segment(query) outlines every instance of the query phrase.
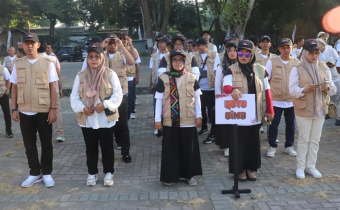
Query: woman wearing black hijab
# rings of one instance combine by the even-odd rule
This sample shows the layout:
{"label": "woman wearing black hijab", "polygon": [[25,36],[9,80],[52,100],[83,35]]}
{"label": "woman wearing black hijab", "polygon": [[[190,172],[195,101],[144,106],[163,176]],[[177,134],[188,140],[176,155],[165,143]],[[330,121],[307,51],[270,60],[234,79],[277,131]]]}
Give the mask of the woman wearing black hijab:
{"label": "woman wearing black hijab", "polygon": [[182,178],[188,181],[188,184],[192,186],[197,185],[197,181],[193,177],[197,175],[202,175],[202,170],[201,163],[198,140],[197,127],[201,127],[202,122],[202,118],[200,100],[201,91],[195,75],[185,70],[185,55],[181,49],[173,49],[170,54],[170,60],[171,64],[169,70],[160,75],[156,88],[155,99],[156,97],[155,118],[155,129],[160,130],[163,126],[162,155],[160,181],[166,185],[170,185]]}
{"label": "woman wearing black hijab", "polygon": [[[241,40],[238,45],[238,62],[229,67],[225,73],[223,84],[223,91],[228,94],[231,94],[233,99],[237,100],[241,98],[243,94],[255,94],[256,113],[257,123],[246,126],[238,126],[238,157],[234,157],[234,151],[231,149],[229,161],[229,173],[238,173],[238,179],[241,181],[246,181],[247,177],[250,181],[256,181],[257,177],[255,173],[261,165],[260,146],[260,134],[261,120],[265,115],[269,121],[272,121],[274,114],[271,94],[266,71],[263,66],[255,64],[255,57],[253,45],[253,42],[246,40]],[[238,158],[238,168],[234,171],[233,159]],[[264,77],[264,84],[262,84],[257,68],[260,67],[260,71]],[[265,90],[266,98],[266,104],[263,104],[262,94]],[[266,106],[266,112],[262,113],[262,106]]]}
{"label": "woman wearing black hijab", "polygon": [[[221,93],[222,93],[223,83],[223,78],[227,71],[229,67],[237,62],[237,49],[238,51],[237,45],[234,39],[232,38],[227,37],[224,41],[225,52],[220,54],[221,65],[222,67],[222,72],[220,73],[216,73],[215,85],[216,83],[215,90],[216,94]],[[229,145],[231,140],[230,135],[232,131],[232,126],[230,125],[216,125],[215,128],[215,141],[216,145],[219,145],[221,149],[224,149],[224,154],[225,156],[229,156]],[[216,82],[219,81],[221,82]]]}

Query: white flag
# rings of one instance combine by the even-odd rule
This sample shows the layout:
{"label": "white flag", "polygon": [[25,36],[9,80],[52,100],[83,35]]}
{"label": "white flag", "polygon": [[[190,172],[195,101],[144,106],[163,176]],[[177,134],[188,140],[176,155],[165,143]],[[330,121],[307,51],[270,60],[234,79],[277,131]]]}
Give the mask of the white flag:
{"label": "white flag", "polygon": [[139,24],[138,26],[138,32],[139,40],[142,40],[141,29]]}
{"label": "white flag", "polygon": [[10,46],[11,34],[11,33],[10,29],[8,32],[7,46],[7,50]]}
{"label": "white flag", "polygon": [[292,41],[294,44],[296,30],[297,28],[296,29],[296,25],[295,23],[292,35]]}

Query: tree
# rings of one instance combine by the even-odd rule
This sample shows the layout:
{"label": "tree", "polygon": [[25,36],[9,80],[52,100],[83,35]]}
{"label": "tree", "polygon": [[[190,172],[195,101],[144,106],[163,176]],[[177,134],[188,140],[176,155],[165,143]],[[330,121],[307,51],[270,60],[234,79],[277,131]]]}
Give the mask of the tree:
{"label": "tree", "polygon": [[[151,39],[151,42],[154,40],[153,27],[152,28],[151,14],[149,9],[148,0],[141,0],[145,22],[145,29],[144,29],[146,33],[146,39]],[[152,53],[153,51],[152,45],[151,47],[150,45],[151,43],[148,43],[149,52]]]}
{"label": "tree", "polygon": [[103,3],[105,3],[101,0],[80,0],[78,1],[79,5],[79,9],[81,10],[81,18],[84,24],[89,24],[90,26],[89,30],[99,29],[103,23],[104,23],[105,19],[103,12]]}

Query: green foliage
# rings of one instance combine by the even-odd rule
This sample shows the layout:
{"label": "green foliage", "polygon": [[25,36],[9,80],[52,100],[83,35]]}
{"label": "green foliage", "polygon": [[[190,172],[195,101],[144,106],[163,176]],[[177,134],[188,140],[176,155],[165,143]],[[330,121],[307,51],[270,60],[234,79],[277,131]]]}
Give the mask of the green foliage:
{"label": "green foliage", "polygon": [[228,0],[225,6],[225,14],[226,12],[225,19],[231,25],[239,25],[244,23],[244,17],[246,10],[248,6],[248,0]]}
{"label": "green foliage", "polygon": [[104,13],[103,15],[104,4],[104,0],[78,0],[79,6],[80,11],[81,9],[81,19],[85,25],[86,22],[87,23],[90,25],[90,30],[99,29],[105,20]]}

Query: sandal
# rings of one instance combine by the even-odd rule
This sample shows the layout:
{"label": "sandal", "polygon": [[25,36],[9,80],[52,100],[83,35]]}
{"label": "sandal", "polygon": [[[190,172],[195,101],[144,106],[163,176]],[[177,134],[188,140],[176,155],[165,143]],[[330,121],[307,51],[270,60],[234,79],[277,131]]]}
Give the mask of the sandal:
{"label": "sandal", "polygon": [[243,182],[247,180],[247,178],[245,170],[242,171],[244,172],[241,172],[238,176],[238,180]]}
{"label": "sandal", "polygon": [[257,177],[254,171],[248,170],[247,169],[247,174],[248,180],[252,181],[256,181],[257,179]]}

